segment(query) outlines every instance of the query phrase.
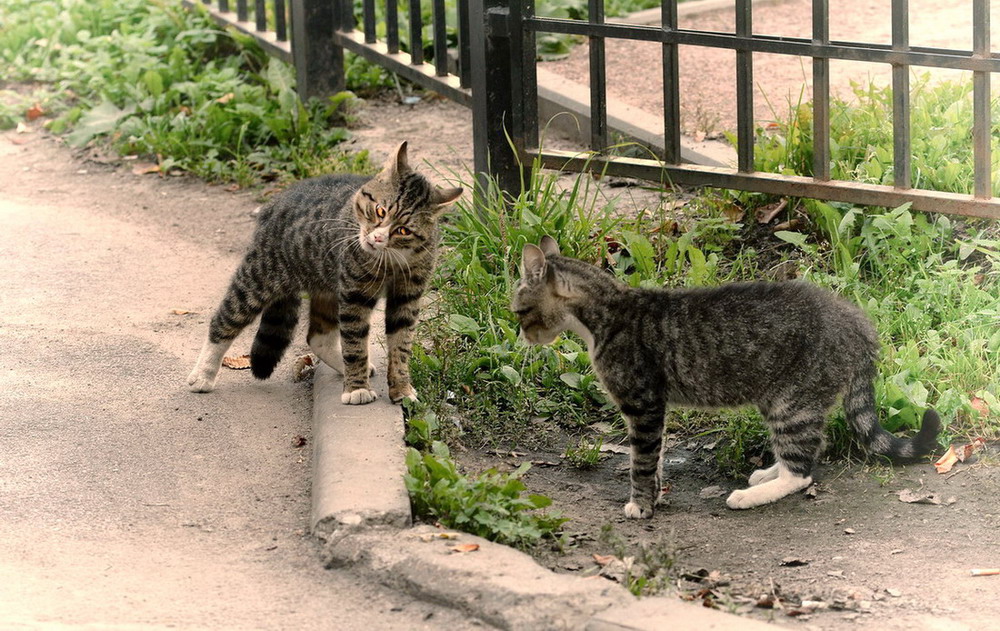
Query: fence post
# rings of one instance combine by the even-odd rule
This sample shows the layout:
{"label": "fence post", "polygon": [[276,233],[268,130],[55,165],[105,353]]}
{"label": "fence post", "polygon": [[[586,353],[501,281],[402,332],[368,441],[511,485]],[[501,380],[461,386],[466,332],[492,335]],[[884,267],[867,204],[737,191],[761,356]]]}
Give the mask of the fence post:
{"label": "fence post", "polygon": [[334,30],[341,26],[342,2],[328,0],[291,0],[292,28],[291,44],[293,60],[296,71],[298,95],[304,100],[313,97],[323,98],[345,90],[344,54],[343,48],[335,45],[332,37]]}
{"label": "fence post", "polygon": [[521,168],[507,135],[517,143],[518,139],[513,136],[515,127],[512,120],[514,92],[522,87],[513,85],[511,29],[521,26],[511,24],[508,2],[521,0],[471,0],[469,8],[470,32],[470,55],[474,154],[474,168],[481,193],[487,189],[487,175],[493,175],[503,191],[515,196],[521,192]]}

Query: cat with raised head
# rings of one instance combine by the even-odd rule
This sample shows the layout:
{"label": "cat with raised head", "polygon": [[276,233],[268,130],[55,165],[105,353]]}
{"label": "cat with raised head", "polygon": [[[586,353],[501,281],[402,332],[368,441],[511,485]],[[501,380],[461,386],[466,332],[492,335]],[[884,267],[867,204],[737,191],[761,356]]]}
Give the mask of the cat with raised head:
{"label": "cat with raised head", "polygon": [[370,316],[378,300],[384,296],[388,354],[387,379],[392,402],[418,397],[410,381],[409,361],[421,297],[434,269],[439,237],[438,221],[443,211],[463,193],[461,188],[439,189],[409,166],[405,141],[392,152],[381,171],[372,178],[350,174],[326,175],[298,182],[268,202],[260,211],[252,243],[211,321],[207,340],[187,381],[193,392],[213,391],[224,354],[240,332],[260,315],[260,323],[251,349],[251,371],[257,379],[268,379],[291,341],[303,293],[309,294],[309,324],[307,340],[311,350],[324,362],[344,375],[343,404],[366,404],[378,397],[368,381],[375,368],[369,363]]}
{"label": "cat with raised head", "polygon": [[550,344],[562,331],[572,331],[585,340],[597,376],[626,419],[631,452],[631,496],[623,511],[628,518],[650,518],[660,494],[660,456],[665,412],[668,405],[714,408],[753,405],[759,409],[770,434],[775,464],[751,474],[748,488],[733,491],[726,500],[729,508],[744,509],[766,504],[809,486],[822,445],[827,414],[841,396],[849,425],[868,450],[898,460],[914,459],[935,449],[941,422],[935,410],[926,410],[919,432],[911,439],[898,438],[879,426],[873,388],[879,344],[873,325],[858,307],[824,290],[803,282],[752,282],[693,289],[640,289],[628,287],[600,268],[560,254],[557,243],[545,236],[538,246],[527,244],[522,251],[521,276],[510,304],[520,323],[521,336],[531,344]]}

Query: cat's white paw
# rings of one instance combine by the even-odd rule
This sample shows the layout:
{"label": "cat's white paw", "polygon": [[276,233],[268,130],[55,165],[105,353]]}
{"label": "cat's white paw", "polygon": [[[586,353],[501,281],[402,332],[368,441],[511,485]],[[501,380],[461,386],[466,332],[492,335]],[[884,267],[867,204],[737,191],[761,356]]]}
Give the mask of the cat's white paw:
{"label": "cat's white paw", "polygon": [[397,404],[405,400],[415,403],[419,401],[417,391],[411,386],[409,386],[408,391],[400,393],[390,391],[390,398],[392,403]]}
{"label": "cat's white paw", "polygon": [[213,373],[195,368],[189,376],[187,382],[190,387],[190,391],[200,393],[206,393],[214,390],[218,375],[218,373]]}
{"label": "cat's white paw", "polygon": [[631,519],[650,519],[653,515],[653,509],[642,510],[637,503],[629,501],[624,507],[624,513],[626,518]]}
{"label": "cat's white paw", "polygon": [[777,463],[768,468],[755,470],[749,477],[748,481],[750,486],[755,486],[768,481],[776,479],[779,473]]}
{"label": "cat's white paw", "polygon": [[746,509],[756,507],[762,503],[757,501],[749,488],[744,490],[735,490],[729,495],[726,501],[728,507],[732,509]]}
{"label": "cat's white paw", "polygon": [[362,388],[347,392],[345,391],[342,395],[342,403],[349,405],[362,405],[367,404],[373,401],[377,398],[377,394],[374,390]]}

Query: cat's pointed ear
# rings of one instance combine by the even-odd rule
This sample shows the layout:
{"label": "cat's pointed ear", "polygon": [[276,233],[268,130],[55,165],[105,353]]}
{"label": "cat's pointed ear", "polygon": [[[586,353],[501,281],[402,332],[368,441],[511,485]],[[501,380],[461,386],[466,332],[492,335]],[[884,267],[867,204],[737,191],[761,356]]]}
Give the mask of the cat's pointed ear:
{"label": "cat's pointed ear", "polygon": [[410,169],[408,164],[407,149],[408,144],[407,141],[402,141],[395,150],[391,152],[382,169],[394,176],[407,173]]}
{"label": "cat's pointed ear", "polygon": [[526,279],[539,279],[545,276],[546,270],[546,265],[545,256],[541,249],[532,244],[526,244],[522,251],[522,258],[521,269],[522,277]]}
{"label": "cat's pointed ear", "polygon": [[540,239],[539,247],[546,256],[556,255],[560,254],[558,243],[552,237],[545,235]]}
{"label": "cat's pointed ear", "polygon": [[434,205],[438,206],[438,210],[441,210],[455,201],[462,195],[464,189],[462,187],[442,189],[435,186],[431,194],[431,201]]}

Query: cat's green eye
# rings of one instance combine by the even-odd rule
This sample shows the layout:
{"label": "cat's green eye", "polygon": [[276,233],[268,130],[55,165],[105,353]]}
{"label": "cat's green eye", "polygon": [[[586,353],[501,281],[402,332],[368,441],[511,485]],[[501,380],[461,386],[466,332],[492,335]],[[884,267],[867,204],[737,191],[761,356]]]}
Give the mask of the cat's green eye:
{"label": "cat's green eye", "polygon": [[405,227],[398,227],[395,232],[400,235],[403,236],[407,236],[413,233],[412,232],[411,230]]}
{"label": "cat's green eye", "polygon": [[381,205],[375,205],[375,213],[377,218],[381,219],[385,217],[388,211]]}

